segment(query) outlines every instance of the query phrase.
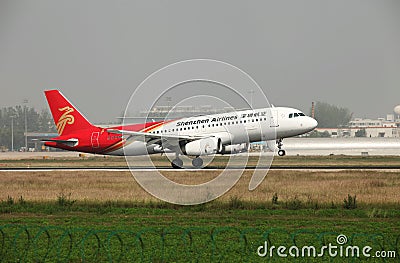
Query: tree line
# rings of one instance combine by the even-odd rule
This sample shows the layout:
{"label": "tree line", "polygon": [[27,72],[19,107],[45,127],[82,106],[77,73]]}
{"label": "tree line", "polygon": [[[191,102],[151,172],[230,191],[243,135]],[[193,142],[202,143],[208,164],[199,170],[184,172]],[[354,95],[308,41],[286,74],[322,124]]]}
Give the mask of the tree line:
{"label": "tree line", "polygon": [[[346,127],[352,118],[353,114],[351,112],[348,108],[340,107],[324,102],[316,101],[314,111],[315,115],[314,117],[318,122],[318,127],[323,128],[335,128]],[[314,130],[309,135],[309,137],[332,137],[328,131],[321,132]],[[310,110],[310,117],[312,113],[312,107]],[[356,135],[357,137],[357,132]]]}
{"label": "tree line", "polygon": [[[57,132],[51,115],[47,110],[43,110],[39,112],[32,107],[22,106],[18,106],[10,107],[6,107],[0,108],[0,147],[3,149],[12,149],[12,134],[11,127],[13,121],[14,146],[14,150],[18,149],[25,146],[25,139],[24,135],[25,129],[25,113],[26,115],[27,132]],[[29,147],[29,140],[28,145]]]}
{"label": "tree line", "polygon": [[[315,104],[315,118],[318,122],[318,127],[327,128],[334,128],[343,127],[347,126],[351,119],[352,119],[352,115],[351,111],[347,108],[341,107],[323,102],[317,101]],[[311,114],[311,108],[310,111]]]}

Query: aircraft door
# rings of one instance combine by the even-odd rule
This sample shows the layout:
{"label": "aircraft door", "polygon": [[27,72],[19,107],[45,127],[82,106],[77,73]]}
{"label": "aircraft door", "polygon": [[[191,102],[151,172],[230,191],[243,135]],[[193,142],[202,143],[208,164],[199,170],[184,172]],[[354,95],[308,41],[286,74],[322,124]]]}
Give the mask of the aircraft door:
{"label": "aircraft door", "polygon": [[93,132],[91,136],[91,140],[92,148],[99,148],[100,144],[99,146],[99,134],[101,133],[97,132]]}
{"label": "aircraft door", "polygon": [[277,127],[279,126],[278,117],[278,110],[276,109],[271,109],[270,122],[270,127]]}

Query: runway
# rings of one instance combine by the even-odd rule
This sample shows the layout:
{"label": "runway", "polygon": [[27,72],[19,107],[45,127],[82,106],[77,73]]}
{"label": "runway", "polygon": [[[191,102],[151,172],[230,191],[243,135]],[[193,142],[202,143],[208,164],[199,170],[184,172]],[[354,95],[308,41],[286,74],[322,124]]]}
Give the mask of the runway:
{"label": "runway", "polygon": [[286,170],[309,171],[336,171],[351,170],[374,171],[385,171],[400,172],[400,166],[345,166],[347,165],[329,166],[280,166],[276,165],[271,167],[261,166],[256,167],[254,166],[249,166],[243,169],[242,167],[229,167],[225,168],[211,167],[207,167],[200,169],[191,168],[175,169],[171,167],[167,166],[157,167],[141,167],[133,168],[129,169],[128,167],[55,167],[34,167],[30,168],[18,167],[10,167],[0,168],[0,172],[40,172],[63,171],[90,171],[123,172],[131,171],[138,172],[161,171],[172,171],[181,172],[185,171],[188,172],[211,171],[234,170],[252,170],[257,169],[261,170],[265,169],[274,170]]}

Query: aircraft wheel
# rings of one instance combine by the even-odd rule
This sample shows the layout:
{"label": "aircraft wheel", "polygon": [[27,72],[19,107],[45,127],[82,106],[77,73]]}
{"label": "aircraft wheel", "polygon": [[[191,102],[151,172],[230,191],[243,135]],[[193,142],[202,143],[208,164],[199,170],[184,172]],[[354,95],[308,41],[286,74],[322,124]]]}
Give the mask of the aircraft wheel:
{"label": "aircraft wheel", "polygon": [[282,149],[278,151],[278,155],[281,156],[285,156],[286,154],[285,150],[282,150]]}
{"label": "aircraft wheel", "polygon": [[183,167],[183,161],[181,159],[177,158],[175,159],[171,162],[171,166],[176,169],[184,168]]}
{"label": "aircraft wheel", "polygon": [[192,164],[195,168],[199,168],[203,165],[203,161],[200,157],[196,157],[196,158],[192,160]]}

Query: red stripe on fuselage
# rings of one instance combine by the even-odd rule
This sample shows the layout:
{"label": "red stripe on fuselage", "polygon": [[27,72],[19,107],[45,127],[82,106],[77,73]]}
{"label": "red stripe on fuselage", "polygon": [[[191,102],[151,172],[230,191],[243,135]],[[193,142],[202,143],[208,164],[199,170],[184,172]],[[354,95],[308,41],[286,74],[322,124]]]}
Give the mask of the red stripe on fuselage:
{"label": "red stripe on fuselage", "polygon": [[[149,132],[155,130],[161,126],[171,122],[175,120],[169,120],[167,121],[153,122],[141,124],[136,124],[123,126],[113,127],[108,129],[111,129],[124,130],[128,131]],[[126,140],[121,140],[109,146],[100,152],[103,153],[107,153],[118,150],[125,146],[126,144]]]}

